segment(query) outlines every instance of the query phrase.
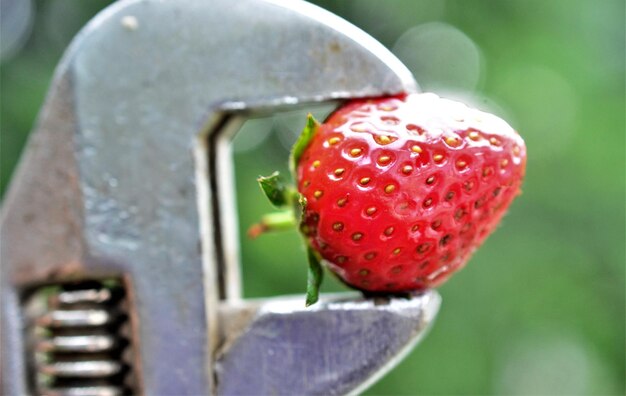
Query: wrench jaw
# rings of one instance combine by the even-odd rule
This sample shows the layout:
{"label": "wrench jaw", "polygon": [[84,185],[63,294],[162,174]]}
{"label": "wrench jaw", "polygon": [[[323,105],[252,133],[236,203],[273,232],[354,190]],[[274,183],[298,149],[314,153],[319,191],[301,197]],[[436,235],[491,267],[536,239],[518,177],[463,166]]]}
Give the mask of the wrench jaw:
{"label": "wrench jaw", "polygon": [[438,311],[441,300],[436,292],[430,291],[409,300],[393,299],[382,302],[365,300],[351,293],[323,297],[319,303],[310,308],[303,308],[301,296],[297,296],[222,305],[220,309],[222,329],[222,348],[217,352],[216,371],[217,395],[271,394],[318,394],[331,395],[358,394],[395,366],[427,333]]}
{"label": "wrench jaw", "polygon": [[[308,376],[301,378],[314,386],[295,393],[347,393],[372,379],[423,333],[436,314],[439,298],[434,291],[409,301],[391,301],[383,306],[366,301],[329,302],[308,310],[295,306],[288,297],[250,306],[242,300],[237,252],[236,215],[229,140],[246,117],[300,104],[415,91],[417,86],[407,69],[379,43],[347,22],[312,5],[297,1],[261,0],[185,0],[171,3],[153,0],[120,0],[99,15],[77,36],[57,70],[49,96],[3,206],[1,230],[2,244],[2,391],[8,394],[29,394],[23,325],[24,295],[37,286],[114,278],[125,286],[135,354],[131,360],[139,391],[151,394],[228,394],[251,373],[238,372],[237,365],[249,359],[264,359],[283,374],[299,362]],[[302,344],[311,351],[330,348],[327,355],[286,355],[273,361],[261,337],[271,328],[296,351]],[[257,378],[255,393],[268,393],[282,387],[296,391],[303,384],[281,376],[278,382]],[[348,348],[373,351],[357,364],[352,359],[340,367],[325,365]],[[340,338],[345,325],[356,343],[347,345],[329,342],[331,335]],[[387,349],[376,349],[379,342],[365,331],[385,333]],[[239,327],[225,331],[230,316],[240,316]],[[310,333],[294,331],[304,325],[319,330]],[[393,323],[402,324],[403,333],[394,332]],[[137,21],[133,25],[122,23],[129,15]],[[328,367],[339,370],[337,376],[329,376]],[[218,366],[213,353],[220,347]]]}

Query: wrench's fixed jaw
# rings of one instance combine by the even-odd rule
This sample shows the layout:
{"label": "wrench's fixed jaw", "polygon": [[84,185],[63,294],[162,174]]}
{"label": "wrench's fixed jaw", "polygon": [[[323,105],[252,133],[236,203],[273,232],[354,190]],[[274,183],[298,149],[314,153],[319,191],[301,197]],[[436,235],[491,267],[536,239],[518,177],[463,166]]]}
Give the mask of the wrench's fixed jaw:
{"label": "wrench's fixed jaw", "polygon": [[[416,91],[416,85],[409,71],[383,46],[347,22],[312,5],[299,1],[257,0],[183,0],[179,1],[121,0],[102,12],[77,36],[57,70],[38,123],[4,203],[1,223],[2,253],[2,394],[80,392],[90,385],[105,383],[111,390],[125,387],[106,371],[117,366],[98,364],[98,354],[87,355],[97,364],[64,366],[69,389],[52,389],[33,380],[52,372],[37,363],[24,341],[25,292],[46,284],[78,289],[80,295],[100,295],[110,279],[123,280],[125,317],[132,321],[132,356],[123,356],[136,380],[136,391],[145,394],[235,394],[239,383],[255,384],[254,394],[291,393],[347,393],[368,382],[424,331],[436,311],[438,297],[433,292],[412,300],[375,305],[368,301],[325,304],[307,311],[279,298],[270,308],[253,310],[249,320],[241,322],[239,338],[229,337],[216,364],[214,351],[220,344],[220,330],[240,295],[229,135],[238,129],[247,111],[274,111],[281,106]],[[352,353],[337,377],[330,370],[340,370],[327,362],[348,349]],[[238,371],[244,361],[266,362],[265,370]],[[67,310],[109,302],[88,300],[58,306]],[[341,335],[346,330],[351,343],[330,343],[331,335]],[[99,318],[117,309],[118,300],[112,300]],[[276,376],[279,382],[270,381],[275,372],[292,373],[292,377]],[[386,336],[387,343],[371,336],[373,329]],[[87,357],[68,352],[64,358],[79,360]],[[263,345],[261,339],[270,333],[276,336]],[[329,339],[312,342],[307,337],[325,337]],[[87,376],[76,378],[78,368]],[[301,349],[317,353],[302,355]]]}

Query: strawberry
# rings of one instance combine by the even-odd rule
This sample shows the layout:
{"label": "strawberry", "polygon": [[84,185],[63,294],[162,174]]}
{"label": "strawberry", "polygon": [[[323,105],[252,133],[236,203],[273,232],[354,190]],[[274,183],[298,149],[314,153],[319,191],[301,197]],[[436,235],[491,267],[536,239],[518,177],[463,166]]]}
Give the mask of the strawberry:
{"label": "strawberry", "polygon": [[292,170],[296,177],[298,192],[279,186],[278,175],[262,179],[266,192],[273,192],[301,212],[300,228],[309,248],[310,269],[308,303],[315,302],[321,278],[320,259],[346,284],[369,293],[395,294],[419,291],[440,285],[466,264],[473,252],[495,228],[520,189],[525,170],[526,155],[524,141],[506,122],[493,115],[469,108],[460,103],[440,98],[433,94],[411,94],[385,98],[353,100],[334,112],[321,126],[311,118],[292,154]]}

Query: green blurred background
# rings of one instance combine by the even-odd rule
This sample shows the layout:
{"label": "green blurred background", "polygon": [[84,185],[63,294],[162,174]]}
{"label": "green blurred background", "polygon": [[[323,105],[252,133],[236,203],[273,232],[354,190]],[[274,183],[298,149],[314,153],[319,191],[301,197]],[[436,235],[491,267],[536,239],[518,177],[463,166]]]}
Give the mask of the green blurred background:
{"label": "green blurred background", "polygon": [[[473,257],[469,265],[440,289],[444,303],[431,334],[394,370],[365,393],[371,395],[523,394],[527,395],[624,394],[625,370],[625,37],[625,0],[365,0],[343,1],[320,0],[314,2],[352,22],[388,46],[413,72],[423,89],[466,102],[504,117],[524,136],[528,147],[528,166],[523,195],[514,203],[500,228]],[[2,24],[1,106],[1,188],[3,193],[41,106],[55,66],[75,32],[110,1],[53,0],[32,2],[24,0],[15,18]],[[234,143],[241,231],[269,209],[254,182],[255,177],[284,167],[289,146],[305,120],[303,112],[296,111],[248,122]],[[295,233],[286,233],[251,242],[242,238],[242,263],[246,298],[287,293],[303,293],[305,282],[304,256]],[[346,290],[328,276],[324,291]],[[321,118],[332,108],[323,106],[311,110]],[[9,12],[2,0],[2,13]]]}

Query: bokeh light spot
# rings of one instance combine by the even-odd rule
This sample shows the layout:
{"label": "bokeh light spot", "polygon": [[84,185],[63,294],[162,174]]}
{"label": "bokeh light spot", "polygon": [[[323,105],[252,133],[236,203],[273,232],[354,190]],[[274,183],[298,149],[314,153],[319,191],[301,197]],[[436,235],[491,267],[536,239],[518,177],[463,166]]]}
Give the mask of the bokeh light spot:
{"label": "bokeh light spot", "polygon": [[479,48],[468,36],[458,29],[448,24],[437,22],[433,22],[414,27],[406,31],[397,41],[393,47],[393,51],[406,65],[413,73],[418,83],[424,91],[473,91],[478,85],[481,75],[481,56]]}

